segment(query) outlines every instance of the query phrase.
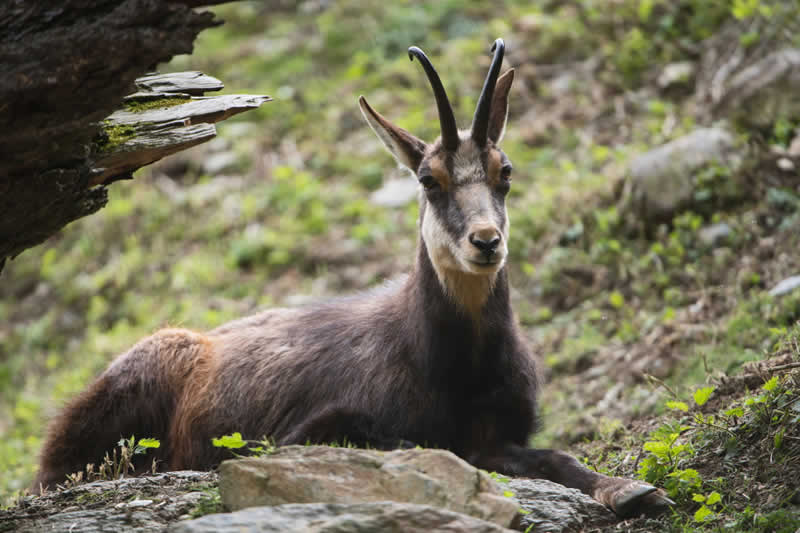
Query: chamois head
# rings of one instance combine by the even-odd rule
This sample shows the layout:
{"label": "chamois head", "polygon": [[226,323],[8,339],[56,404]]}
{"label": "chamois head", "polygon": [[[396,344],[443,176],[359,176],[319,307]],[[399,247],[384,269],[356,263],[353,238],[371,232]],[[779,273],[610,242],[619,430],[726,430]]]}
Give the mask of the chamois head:
{"label": "chamois head", "polygon": [[441,136],[430,145],[390,122],[371,107],[363,96],[358,99],[365,119],[397,161],[415,173],[422,187],[420,217],[421,236],[429,257],[440,280],[450,292],[456,290],[454,284],[463,285],[465,279],[478,277],[491,290],[496,274],[505,264],[509,226],[505,205],[505,197],[510,187],[512,166],[508,158],[497,146],[504,133],[508,107],[508,95],[514,75],[513,68],[498,78],[504,52],[503,39],[497,39],[492,48],[494,56],[477,105],[470,131],[459,131],[448,98],[437,73],[424,52],[416,47],[409,48],[409,57],[418,59],[425,71],[432,87],[438,108]]}

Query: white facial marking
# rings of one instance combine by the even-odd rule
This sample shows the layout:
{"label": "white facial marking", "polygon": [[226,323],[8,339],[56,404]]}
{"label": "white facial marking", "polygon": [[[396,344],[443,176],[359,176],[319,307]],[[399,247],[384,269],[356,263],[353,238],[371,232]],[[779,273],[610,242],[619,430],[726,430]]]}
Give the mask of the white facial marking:
{"label": "white facial marking", "polygon": [[[453,160],[453,175],[451,180],[450,201],[456,203],[466,231],[456,239],[446,228],[446,222],[439,217],[452,216],[452,213],[437,213],[436,206],[429,203],[425,210],[421,231],[431,262],[446,293],[477,320],[481,310],[494,286],[497,273],[503,266],[507,255],[508,219],[504,210],[501,218],[494,206],[493,192],[483,169],[478,148],[471,141],[463,138],[462,142]],[[500,234],[501,240],[490,260],[470,241],[469,235],[478,232],[482,235]]]}
{"label": "white facial marking", "polygon": [[480,180],[484,175],[480,157],[480,152],[476,145],[470,140],[462,140],[458,150],[453,158],[454,182],[457,185],[469,181]]}

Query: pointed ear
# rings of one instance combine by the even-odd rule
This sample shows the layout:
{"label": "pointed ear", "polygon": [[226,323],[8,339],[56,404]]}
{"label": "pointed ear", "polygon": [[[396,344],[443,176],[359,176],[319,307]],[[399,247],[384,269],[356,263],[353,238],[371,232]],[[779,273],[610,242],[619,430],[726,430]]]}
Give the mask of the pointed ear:
{"label": "pointed ear", "polygon": [[405,130],[392,124],[370,106],[364,97],[360,95],[359,104],[363,115],[370,126],[389,151],[399,163],[416,173],[422,160],[427,147],[426,143]]}
{"label": "pointed ear", "polygon": [[488,133],[488,138],[497,145],[504,135],[508,111],[508,97],[514,76],[514,69],[510,69],[497,79],[494,91],[489,120]]}

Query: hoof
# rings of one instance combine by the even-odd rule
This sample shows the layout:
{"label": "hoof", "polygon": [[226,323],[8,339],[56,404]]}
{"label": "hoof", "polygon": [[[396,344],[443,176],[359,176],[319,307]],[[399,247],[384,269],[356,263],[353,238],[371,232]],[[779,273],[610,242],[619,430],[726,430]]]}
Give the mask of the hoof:
{"label": "hoof", "polygon": [[618,478],[612,478],[597,492],[596,499],[607,505],[621,518],[628,518],[641,515],[656,516],[669,509],[675,502],[668,498],[664,491],[646,483]]}

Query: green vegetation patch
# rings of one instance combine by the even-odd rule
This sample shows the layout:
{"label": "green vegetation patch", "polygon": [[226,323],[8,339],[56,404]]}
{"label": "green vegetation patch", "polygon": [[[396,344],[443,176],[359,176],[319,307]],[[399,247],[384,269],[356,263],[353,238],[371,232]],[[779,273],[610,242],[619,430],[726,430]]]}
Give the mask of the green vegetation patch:
{"label": "green vegetation patch", "polygon": [[100,150],[106,152],[112,151],[119,146],[129,140],[136,136],[136,128],[130,125],[114,124],[107,120],[103,124],[98,144]]}
{"label": "green vegetation patch", "polygon": [[126,109],[132,112],[141,112],[154,109],[159,109],[172,107],[184,104],[192,100],[190,98],[178,97],[169,97],[171,98],[166,98],[151,100],[134,100],[125,102]]}
{"label": "green vegetation patch", "polygon": [[202,495],[193,509],[188,514],[193,518],[198,518],[210,514],[221,513],[225,511],[224,505],[223,505],[218,487],[211,487],[204,490]]}
{"label": "green vegetation patch", "polygon": [[[642,479],[665,488],[680,506],[673,518],[673,524],[708,529],[735,527],[755,531],[795,531],[800,525],[800,508],[796,504],[797,490],[796,481],[800,475],[800,385],[798,373],[785,376],[775,375],[751,393],[722,402],[719,409],[709,414],[704,413],[702,407],[714,392],[714,387],[705,387],[695,392],[691,412],[686,402],[675,400],[666,403],[674,414],[649,436],[643,447],[646,454],[639,467],[638,474]],[[779,528],[773,529],[777,515],[783,520]]]}

